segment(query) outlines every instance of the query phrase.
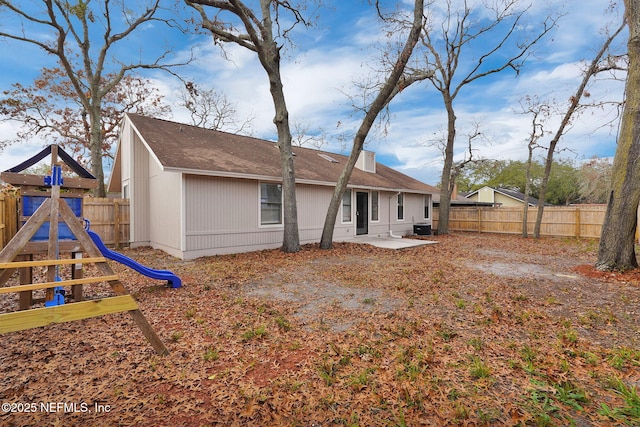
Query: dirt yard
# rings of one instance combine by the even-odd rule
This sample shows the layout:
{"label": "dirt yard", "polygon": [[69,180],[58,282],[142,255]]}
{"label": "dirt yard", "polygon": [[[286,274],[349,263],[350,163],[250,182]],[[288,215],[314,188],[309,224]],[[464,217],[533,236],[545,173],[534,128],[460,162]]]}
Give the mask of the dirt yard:
{"label": "dirt yard", "polygon": [[[297,254],[266,251],[183,262],[151,249],[123,250],[125,254],[150,267],[174,270],[182,279],[185,287],[174,290],[116,264],[112,265],[170,351],[167,357],[158,356],[126,313],[2,335],[0,357],[0,426],[264,426],[567,425],[587,426],[640,425],[640,275],[636,272],[621,274],[593,272],[597,241],[562,239],[525,240],[520,237],[478,234],[455,234],[431,238],[439,243],[397,251],[352,244],[338,244],[329,252],[310,245]],[[16,310],[15,297],[0,298],[0,311]],[[89,298],[107,294],[107,286],[87,289]]]}

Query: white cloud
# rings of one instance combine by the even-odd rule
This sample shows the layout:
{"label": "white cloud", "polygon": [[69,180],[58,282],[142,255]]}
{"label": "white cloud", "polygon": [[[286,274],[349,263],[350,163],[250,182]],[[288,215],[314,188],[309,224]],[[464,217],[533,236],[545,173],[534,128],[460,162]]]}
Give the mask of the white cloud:
{"label": "white cloud", "polygon": [[[565,7],[567,14],[561,19],[558,30],[541,46],[516,79],[513,72],[507,72],[479,81],[463,90],[456,101],[456,112],[459,126],[456,159],[462,158],[466,149],[464,137],[468,124],[475,120],[482,124],[481,130],[489,142],[476,143],[474,155],[488,158],[523,159],[527,156],[525,142],[530,130],[530,118],[514,113],[520,100],[526,95],[553,99],[563,104],[575,91],[582,76],[583,59],[589,60],[602,37],[597,31],[612,17],[600,12],[607,5],[598,0],[571,0]],[[341,143],[337,139],[341,132],[352,132],[359,123],[344,92],[352,91],[351,82],[359,76],[369,72],[373,52],[363,48],[381,39],[371,14],[358,9],[359,13],[324,17],[333,27],[315,32],[303,41],[310,46],[284,52],[282,70],[285,94],[292,120],[321,128],[335,138],[326,149],[339,151]],[[372,137],[368,147],[401,171],[432,184],[440,179],[442,156],[438,149],[424,144],[441,133],[446,126],[446,118],[440,95],[433,88],[425,84],[405,91],[390,107],[393,114],[388,136],[384,139]],[[204,87],[222,91],[237,107],[239,118],[254,117],[252,128],[256,137],[272,138],[276,135],[273,121],[274,109],[269,90],[267,76],[254,53],[238,46],[226,45],[228,60],[223,58],[210,37],[188,40],[193,45],[197,61],[182,71],[186,76]],[[596,154],[610,156],[615,148],[615,137],[603,124],[614,116],[614,109],[591,110],[577,119],[560,144],[586,157]],[[157,85],[174,105],[174,120],[188,122],[188,116],[175,107],[176,92],[181,84],[167,75],[153,75]],[[592,100],[621,99],[623,91],[622,83],[603,80],[589,88]],[[0,170],[6,169],[33,155],[39,147],[29,152],[14,147],[0,154]],[[540,18],[545,16],[546,5],[536,1],[532,8]],[[0,139],[16,130],[0,125]],[[187,45],[180,55],[184,57],[189,50]]]}

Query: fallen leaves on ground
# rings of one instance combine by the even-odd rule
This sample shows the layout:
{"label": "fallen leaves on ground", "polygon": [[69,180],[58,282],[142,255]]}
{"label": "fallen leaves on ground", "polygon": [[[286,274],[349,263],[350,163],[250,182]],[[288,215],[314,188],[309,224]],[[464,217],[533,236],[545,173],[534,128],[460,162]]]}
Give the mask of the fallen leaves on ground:
{"label": "fallen leaves on ground", "polygon": [[[0,357],[0,403],[12,403],[20,413],[0,412],[1,426],[55,425],[138,426],[317,425],[401,426],[406,425],[638,425],[640,419],[637,387],[640,383],[639,316],[640,288],[638,274],[596,274],[592,268],[597,247],[595,241],[545,238],[537,240],[486,234],[454,234],[428,238],[439,243],[396,251],[340,242],[327,252],[312,244],[291,255],[275,250],[181,261],[149,248],[122,250],[127,255],[150,267],[174,270],[183,280],[184,288],[172,289],[116,264],[112,265],[170,351],[170,356],[158,357],[127,313],[106,316],[3,335]],[[88,296],[109,292],[85,287]],[[3,299],[1,307],[7,308],[15,300]],[[45,406],[24,410],[34,403]]]}

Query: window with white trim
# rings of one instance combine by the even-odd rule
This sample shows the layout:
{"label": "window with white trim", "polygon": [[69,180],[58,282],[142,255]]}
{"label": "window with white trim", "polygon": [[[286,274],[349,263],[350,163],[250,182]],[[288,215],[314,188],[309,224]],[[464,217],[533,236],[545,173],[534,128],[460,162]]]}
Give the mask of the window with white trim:
{"label": "window with white trim", "polygon": [[424,210],[423,208],[424,214],[424,219],[429,219],[430,217],[431,195],[424,195]]}
{"label": "window with white trim", "polygon": [[277,225],[282,224],[282,210],[283,206],[282,199],[282,185],[273,183],[260,183],[260,225]]}
{"label": "window with white trim", "polygon": [[379,221],[379,192],[377,191],[372,191],[371,194],[371,221]]}
{"label": "window with white trim", "polygon": [[352,222],[352,192],[350,189],[346,189],[343,195],[342,204],[342,222],[347,223]]}
{"label": "window with white trim", "polygon": [[404,220],[404,194],[402,193],[398,193],[397,198],[397,219],[400,220]]}

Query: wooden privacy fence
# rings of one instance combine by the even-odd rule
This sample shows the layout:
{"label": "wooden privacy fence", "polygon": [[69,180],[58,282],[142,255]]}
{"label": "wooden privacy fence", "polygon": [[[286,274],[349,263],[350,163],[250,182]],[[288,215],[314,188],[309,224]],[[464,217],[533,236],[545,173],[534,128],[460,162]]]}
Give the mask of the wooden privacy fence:
{"label": "wooden privacy fence", "polygon": [[[583,205],[581,206],[545,207],[541,227],[541,235],[550,236],[600,238],[606,207],[602,205]],[[450,210],[449,231],[469,231],[495,233],[522,234],[523,211],[521,207],[452,207]],[[128,244],[130,228],[129,199],[117,199],[84,197],[84,215],[91,223],[91,229],[97,233],[107,245],[118,247]],[[0,194],[0,249],[6,245],[17,231],[17,201],[14,195]],[[537,208],[528,208],[528,233],[532,235],[537,213]],[[437,230],[438,218],[438,210],[434,209],[433,228]]]}
{"label": "wooden privacy fence", "polygon": [[[606,209],[606,205],[580,205],[578,206],[556,206],[544,208],[540,232],[542,236],[600,238],[601,231]],[[494,233],[522,234],[523,218],[523,207],[452,207],[450,211],[449,224],[449,231],[470,231]],[[531,235],[534,229],[538,207],[528,209],[527,231]],[[433,228],[437,228],[438,220],[438,210],[434,209]]]}
{"label": "wooden privacy fence", "polygon": [[[128,245],[130,224],[129,215],[129,199],[119,199],[84,197],[83,202],[83,217],[90,221],[92,230],[98,234],[106,245],[118,247]],[[18,218],[17,197],[9,194],[0,194],[0,250],[4,247],[17,232]]]}
{"label": "wooden privacy fence", "polygon": [[124,245],[128,245],[129,239],[130,222],[129,215],[129,199],[100,198],[85,197],[83,201],[83,217],[90,221],[91,229],[98,234],[106,245],[112,245],[118,248]]}
{"label": "wooden privacy fence", "polygon": [[17,198],[11,194],[0,193],[0,249],[6,245],[17,232]]}

